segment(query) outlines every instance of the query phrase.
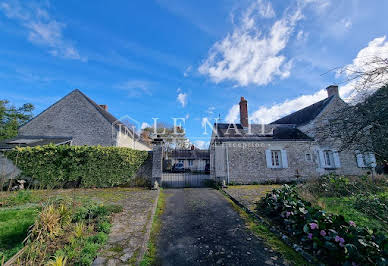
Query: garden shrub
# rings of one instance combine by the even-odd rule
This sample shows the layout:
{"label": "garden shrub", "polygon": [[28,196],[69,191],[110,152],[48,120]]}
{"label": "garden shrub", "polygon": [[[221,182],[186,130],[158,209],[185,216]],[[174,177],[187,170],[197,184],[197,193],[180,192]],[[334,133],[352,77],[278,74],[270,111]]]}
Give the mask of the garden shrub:
{"label": "garden shrub", "polygon": [[67,265],[91,265],[98,251],[107,240],[111,228],[110,217],[112,211],[119,211],[119,208],[99,203],[91,203],[84,205],[84,202],[73,201],[70,197],[66,201],[62,200],[56,200],[45,203],[34,224],[31,228],[28,236],[25,241],[27,248],[20,258],[20,265],[57,265],[56,262],[60,262],[67,261]]}
{"label": "garden shrub", "polygon": [[377,218],[377,219],[386,224],[388,223],[387,219],[388,215],[388,195],[366,195],[358,197],[355,198],[355,202],[353,204],[354,208],[369,216]]}
{"label": "garden shrub", "polygon": [[358,226],[352,221],[346,222],[343,216],[328,214],[322,210],[312,207],[310,203],[301,199],[293,186],[284,185],[279,189],[275,189],[264,198],[257,203],[257,210],[263,213],[268,217],[272,219],[286,231],[305,248],[326,264],[333,265],[386,265],[388,254],[388,239],[382,234],[374,234],[371,230]]}
{"label": "garden shrub", "polygon": [[386,178],[380,178],[373,180],[366,176],[360,177],[348,177],[329,174],[307,182],[303,187],[303,189],[308,191],[314,195],[320,197],[342,197],[355,195],[367,193],[376,193],[384,191],[384,187],[388,185]]}
{"label": "garden shrub", "polygon": [[148,153],[144,151],[140,151],[121,147],[112,147],[90,146],[47,145],[43,146],[16,148],[4,154],[13,161],[22,172],[22,176],[29,177],[38,182],[41,187],[55,188],[60,187],[111,187],[118,186],[129,183],[139,168],[148,157]]}

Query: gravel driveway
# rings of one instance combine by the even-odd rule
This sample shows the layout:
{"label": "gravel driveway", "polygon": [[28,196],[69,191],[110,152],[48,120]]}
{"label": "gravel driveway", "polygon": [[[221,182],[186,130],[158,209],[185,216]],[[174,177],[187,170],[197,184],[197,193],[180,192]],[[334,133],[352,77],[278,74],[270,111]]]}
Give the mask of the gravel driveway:
{"label": "gravel driveway", "polygon": [[283,261],[272,251],[265,247],[261,240],[254,236],[245,226],[244,222],[223,195],[216,190],[208,188],[192,188],[188,189],[167,189],[163,192],[167,194],[166,206],[165,210],[161,217],[162,223],[158,244],[158,256],[162,265],[283,265]]}

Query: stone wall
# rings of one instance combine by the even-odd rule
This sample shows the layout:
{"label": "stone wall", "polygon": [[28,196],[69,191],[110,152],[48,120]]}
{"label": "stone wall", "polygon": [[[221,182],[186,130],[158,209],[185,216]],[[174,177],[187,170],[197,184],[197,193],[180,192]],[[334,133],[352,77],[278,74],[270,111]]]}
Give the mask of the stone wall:
{"label": "stone wall", "polygon": [[[224,160],[218,158],[217,152],[212,152],[211,156],[217,165],[224,161],[224,171],[222,171],[222,167],[216,166],[215,178],[220,180],[224,179],[227,181],[229,175],[229,182],[247,184],[251,183],[280,182],[287,182],[295,180],[317,177],[319,174],[317,170],[317,156],[314,150],[316,147],[312,141],[269,141],[263,142],[256,141],[242,142],[239,141],[235,142],[225,142],[218,152],[225,151]],[[265,151],[269,149],[284,150],[287,152],[288,168],[267,168]],[[311,154],[312,160],[307,162],[306,153]]]}
{"label": "stone wall", "polygon": [[[305,125],[298,127],[301,131],[314,138],[315,142],[319,148],[338,149],[341,144],[340,139],[336,139],[328,138],[329,133],[325,130],[325,126],[329,121],[335,117],[337,113],[347,106],[345,102],[339,97],[334,97],[331,101],[321,113],[311,122]],[[355,176],[364,175],[371,170],[364,168],[360,168],[357,166],[356,155],[355,151],[351,149],[339,151],[339,156],[341,164],[341,167],[337,169],[326,169],[320,168],[319,171],[320,175],[332,173],[342,175],[353,175]]]}
{"label": "stone wall", "polygon": [[152,185],[154,185],[155,181],[160,185],[161,185],[163,170],[163,142],[161,141],[156,141],[153,143],[152,160]]}
{"label": "stone wall", "polygon": [[61,100],[50,107],[25,125],[19,128],[19,135],[50,136],[66,136],[73,137],[72,145],[87,145],[116,146],[115,136],[111,136],[115,133],[111,125],[79,91],[74,91]]}

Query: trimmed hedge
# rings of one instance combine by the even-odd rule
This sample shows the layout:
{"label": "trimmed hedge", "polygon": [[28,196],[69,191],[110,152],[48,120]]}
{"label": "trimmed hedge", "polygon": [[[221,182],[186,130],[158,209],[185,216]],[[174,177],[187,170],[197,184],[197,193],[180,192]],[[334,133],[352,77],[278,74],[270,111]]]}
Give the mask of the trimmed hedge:
{"label": "trimmed hedge", "polygon": [[12,160],[17,167],[22,171],[22,175],[31,178],[35,181],[42,187],[52,188],[65,187],[83,187],[87,188],[96,187],[110,187],[124,185],[130,182],[132,178],[148,156],[148,152],[135,150],[129,148],[92,146],[45,145],[44,146],[17,148],[5,153],[6,157]]}

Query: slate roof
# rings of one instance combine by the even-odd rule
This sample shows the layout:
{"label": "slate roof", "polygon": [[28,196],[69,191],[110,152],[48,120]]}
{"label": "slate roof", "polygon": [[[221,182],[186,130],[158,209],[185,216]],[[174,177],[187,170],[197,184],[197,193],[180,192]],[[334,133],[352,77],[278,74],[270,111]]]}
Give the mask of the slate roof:
{"label": "slate roof", "polygon": [[213,139],[221,142],[230,141],[273,141],[296,140],[305,140],[309,141],[314,140],[302,132],[293,125],[271,124],[269,125],[251,124],[251,130],[249,133],[248,129],[244,129],[241,124],[237,124],[217,123],[219,124],[214,124],[216,133],[212,137]]}
{"label": "slate roof", "polygon": [[[122,133],[126,134],[127,132],[131,132],[131,133],[135,139],[143,144],[148,147],[151,148],[150,144],[142,139],[138,134],[131,129],[129,128],[123,123],[107,111],[78,89],[76,89],[71,92],[67,95],[73,94],[71,93],[77,92],[85,98],[91,105],[95,107],[98,112],[111,124],[115,126],[119,131],[120,129]],[[33,120],[52,106],[53,106],[62,100],[64,97],[58,101],[36,116],[34,117],[23,125],[27,124]]]}
{"label": "slate roof", "polygon": [[128,127],[118,119],[95,102],[86,95],[79,90],[77,89],[74,91],[77,91],[89,101],[105,119],[119,130],[124,133],[131,132],[131,133],[135,139],[148,147],[150,147],[149,143],[148,143],[141,138],[138,134]]}
{"label": "slate roof", "polygon": [[299,126],[304,125],[308,123],[318,116],[323,110],[330,102],[333,98],[334,96],[330,97],[315,103],[302,109],[290,114],[271,123],[272,124],[293,124]]}
{"label": "slate roof", "polygon": [[64,144],[68,144],[71,142],[72,138],[73,137],[54,136],[51,137],[47,136],[23,136],[21,135],[10,139],[4,140],[0,142],[0,150],[8,150],[17,147],[25,147],[29,146],[29,147],[46,145],[51,144],[59,145]]}
{"label": "slate roof", "polygon": [[209,160],[210,158],[210,154],[208,150],[201,150],[197,149],[195,150],[173,150],[170,152],[168,152],[168,156],[169,158],[180,159],[200,159]]}

